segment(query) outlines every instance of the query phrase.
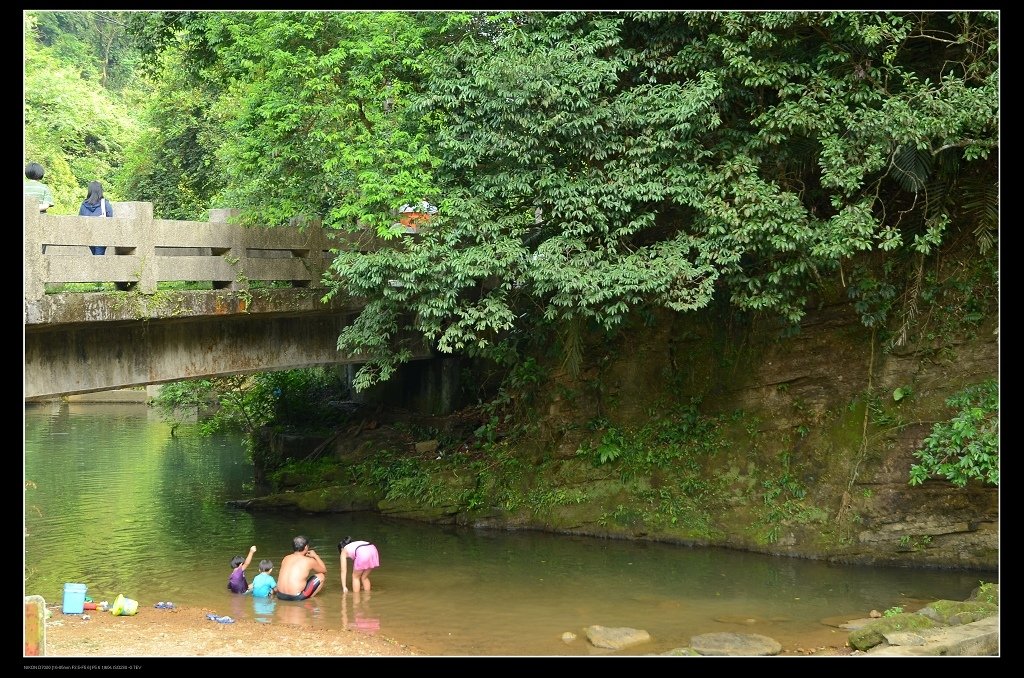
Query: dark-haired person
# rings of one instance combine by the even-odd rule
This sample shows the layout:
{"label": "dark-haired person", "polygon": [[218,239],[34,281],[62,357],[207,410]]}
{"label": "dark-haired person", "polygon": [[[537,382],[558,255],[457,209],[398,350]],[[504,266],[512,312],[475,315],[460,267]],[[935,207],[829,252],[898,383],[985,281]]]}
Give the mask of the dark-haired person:
{"label": "dark-haired person", "polygon": [[237,556],[232,558],[231,563],[232,571],[228,580],[227,587],[231,592],[244,594],[250,589],[249,584],[245,575],[245,570],[249,565],[255,552],[258,548],[254,545],[250,547],[247,557]]}
{"label": "dark-haired person", "polygon": [[309,548],[308,541],[305,536],[300,535],[293,538],[293,552],[282,559],[277,582],[277,599],[289,601],[309,599],[318,594],[322,589],[326,581],[326,567],[319,555],[313,550]]}
{"label": "dark-haired person", "polygon": [[350,537],[338,542],[338,546],[343,592],[347,592],[346,578],[347,562],[348,558],[353,561],[352,580],[352,591],[357,594],[361,589],[371,591],[370,572],[380,565],[379,554],[376,546],[369,542],[360,540],[354,540]]}
{"label": "dark-haired person", "polygon": [[39,211],[43,213],[54,204],[51,190],[46,184],[42,182],[45,172],[44,168],[38,163],[32,162],[27,164],[25,168],[24,195],[27,197],[32,197],[36,199],[39,205]]}
{"label": "dark-haired person", "polygon": [[[113,217],[113,211],[111,205],[103,196],[103,192],[102,185],[97,181],[93,181],[88,184],[88,190],[87,197],[82,203],[80,207],[79,216],[92,217]],[[89,246],[93,255],[101,255],[105,254],[106,246]]]}
{"label": "dark-haired person", "polygon": [[276,591],[277,583],[271,573],[273,569],[273,564],[271,560],[267,559],[262,559],[259,564],[259,572],[254,579],[250,588],[251,592],[254,597],[271,597]]}

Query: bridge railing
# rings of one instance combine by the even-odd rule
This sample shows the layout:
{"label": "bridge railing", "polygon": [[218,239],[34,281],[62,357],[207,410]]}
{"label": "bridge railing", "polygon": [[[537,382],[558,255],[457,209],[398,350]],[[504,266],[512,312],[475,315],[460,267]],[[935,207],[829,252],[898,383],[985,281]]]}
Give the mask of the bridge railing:
{"label": "bridge railing", "polygon": [[[211,210],[209,222],[154,219],[152,202],[114,202],[114,218],[103,218],[40,214],[33,200],[24,201],[24,299],[37,300],[45,296],[47,284],[80,283],[120,283],[147,295],[156,292],[161,281],[210,282],[214,289],[246,290],[252,281],[278,281],[297,287],[320,287],[322,274],[333,259],[330,249],[358,249],[366,251],[389,245],[368,232],[364,238],[341,232],[328,233],[316,223],[306,227],[259,228],[228,223],[232,210]],[[92,256],[89,246],[106,246],[105,256]]]}

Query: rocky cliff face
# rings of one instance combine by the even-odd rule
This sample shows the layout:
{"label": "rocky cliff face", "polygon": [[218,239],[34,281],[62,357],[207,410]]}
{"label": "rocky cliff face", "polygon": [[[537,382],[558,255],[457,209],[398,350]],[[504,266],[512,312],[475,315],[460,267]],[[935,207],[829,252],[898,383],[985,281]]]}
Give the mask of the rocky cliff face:
{"label": "rocky cliff face", "polygon": [[[983,569],[998,569],[998,488],[973,483],[962,489],[939,479],[912,488],[908,483],[914,453],[935,424],[953,415],[945,400],[954,392],[998,375],[998,345],[995,319],[969,333],[951,335],[903,350],[887,350],[860,321],[850,303],[837,303],[808,313],[797,335],[779,339],[778,328],[763,323],[730,328],[719,320],[668,317],[629,332],[630,342],[608,353],[616,357],[582,379],[597,384],[587,401],[552,398],[547,411],[555,429],[566,429],[564,421],[588,411],[627,429],[643,421],[648,411],[671,398],[681,406],[696,397],[703,415],[718,416],[725,444],[703,464],[704,477],[728,480],[725,501],[713,511],[713,525],[699,540],[676,528],[645,532],[648,537],[676,539],[789,555],[855,563]],[[894,400],[896,388],[912,395]]]}
{"label": "rocky cliff face", "polygon": [[[374,510],[404,518],[503,529],[537,529],[563,533],[729,547],[772,554],[860,564],[998,570],[999,490],[973,482],[963,489],[936,479],[912,488],[908,482],[914,454],[935,424],[954,415],[945,400],[957,391],[998,375],[998,317],[961,327],[952,324],[896,349],[864,326],[851,302],[823,305],[807,314],[797,334],[783,337],[777,324],[704,314],[672,314],[646,319],[622,333],[618,344],[595,343],[586,350],[587,367],[575,379],[556,367],[549,381],[532,393],[531,405],[541,418],[533,433],[506,446],[477,451],[476,465],[450,466],[445,448],[423,460],[417,483],[429,475],[430,502],[380,496],[370,488],[351,487],[291,492],[250,502],[250,508],[295,508],[308,511]],[[368,440],[365,432],[349,441],[339,440],[334,450],[341,464],[357,462],[389,442]]]}

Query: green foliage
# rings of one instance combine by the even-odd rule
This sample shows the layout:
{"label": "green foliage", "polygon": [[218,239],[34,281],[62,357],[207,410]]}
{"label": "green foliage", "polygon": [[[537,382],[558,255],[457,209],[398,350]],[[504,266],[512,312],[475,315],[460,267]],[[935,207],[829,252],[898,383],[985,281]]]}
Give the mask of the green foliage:
{"label": "green foliage", "polygon": [[524,481],[530,466],[506,448],[493,447],[485,454],[449,453],[438,459],[421,459],[392,450],[383,450],[350,468],[350,480],[371,487],[391,501],[407,500],[424,506],[459,511],[475,512],[483,509],[496,508],[509,512],[526,509],[538,514],[558,505],[578,504],[586,500],[586,495],[579,490],[559,488],[528,489]]}
{"label": "green foliage", "polygon": [[[73,212],[87,179],[114,180],[110,197],[153,201],[159,217],[200,219],[212,205],[239,208],[248,225],[321,224],[361,247],[340,252],[325,277],[328,299],[340,294],[371,300],[339,337],[339,351],[365,359],[354,384],[360,390],[390,378],[423,342],[440,352],[490,358],[507,368],[522,339],[536,331],[559,339],[563,367],[572,375],[583,365],[582,340],[592,327],[611,331],[658,308],[687,313],[720,301],[742,311],[773,313],[795,328],[815,291],[836,289],[854,262],[868,258],[882,273],[854,274],[849,292],[867,326],[883,328],[900,303],[905,262],[931,255],[966,235],[994,260],[998,220],[999,14],[967,12],[455,12],[126,12],[126,29],[118,29],[119,13],[26,13],[26,156],[44,163],[61,212]],[[425,199],[441,208],[422,233],[394,242],[396,208]],[[97,74],[133,92],[131,116],[93,79]],[[988,297],[959,295],[964,316],[979,317]]]}
{"label": "green foliage", "polygon": [[849,296],[854,302],[854,308],[860,314],[862,324],[867,327],[878,327],[884,329],[894,304],[897,300],[897,289],[892,283],[886,280],[877,280],[865,267],[858,267],[854,273],[854,282],[848,287],[847,292]]}
{"label": "green foliage", "polygon": [[757,513],[758,517],[757,524],[766,530],[758,536],[761,541],[772,544],[778,540],[781,528],[785,524],[790,522],[805,523],[824,523],[828,516],[824,510],[811,506],[807,506],[804,502],[807,490],[792,471],[790,454],[787,450],[779,455],[780,467],[778,474],[766,477],[762,482],[762,505]]}
{"label": "green foliage", "polygon": [[649,514],[619,503],[612,511],[604,513],[597,519],[599,524],[606,527],[611,524],[615,524],[625,527],[638,528],[643,527]]}
{"label": "green foliage", "polygon": [[[725,443],[721,438],[718,419],[699,415],[699,401],[694,400],[688,407],[675,407],[665,412],[653,411],[649,420],[640,428],[633,430],[620,430],[605,419],[598,419],[590,423],[590,430],[601,432],[600,441],[595,445],[584,442],[577,451],[577,456],[590,457],[595,466],[613,465],[618,468],[624,481],[649,475],[655,470],[668,470],[691,477],[695,483],[705,458],[716,454]],[[697,491],[697,486],[688,489]]]}
{"label": "green foliage", "polygon": [[582,444],[576,454],[600,468],[608,467],[617,470],[622,484],[637,502],[629,508],[620,508],[602,516],[601,523],[606,525],[612,522],[623,526],[659,528],[681,527],[695,535],[709,536],[713,529],[712,514],[724,496],[724,481],[707,478],[704,469],[707,459],[716,454],[725,444],[720,434],[720,421],[699,414],[697,401],[684,408],[674,408],[664,412],[653,411],[646,424],[635,430],[618,429],[602,418],[591,422],[590,429],[601,435],[598,444]]}
{"label": "green foliage", "polygon": [[105,89],[119,93],[137,84],[137,72],[139,52],[133,33],[128,26],[131,13],[126,11],[32,11],[32,16],[39,41],[48,47],[60,62],[74,67],[84,80],[99,82]]}
{"label": "green foliage", "polygon": [[302,479],[298,485],[286,485],[291,489],[299,491],[318,488],[332,484],[337,478],[339,470],[339,464],[336,459],[329,457],[320,457],[313,459],[290,459],[266,475],[273,487],[281,488],[286,486],[285,480]]}
{"label": "green foliage", "polygon": [[934,425],[931,433],[914,455],[920,462],[911,466],[909,485],[919,485],[929,478],[936,476],[944,478],[960,488],[972,480],[978,480],[985,484],[999,486],[999,383],[993,379],[966,388],[947,399],[946,405],[959,410],[951,419]]}
{"label": "green foliage", "polygon": [[622,447],[624,443],[623,434],[614,427],[605,432],[596,448],[594,461],[596,466],[603,465],[617,460],[622,454]]}
{"label": "green foliage", "polygon": [[587,491],[577,488],[568,489],[557,487],[540,489],[536,488],[529,491],[525,498],[525,505],[529,506],[537,513],[541,513],[546,509],[554,506],[577,505],[585,503],[588,499]]}
{"label": "green foliage", "polygon": [[960,336],[974,337],[984,320],[999,304],[999,282],[998,257],[990,256],[978,261],[961,259],[950,262],[957,267],[959,275],[940,275],[938,271],[929,271],[924,274],[920,294],[921,300],[926,304],[927,312],[921,322],[921,333],[926,341],[947,341]]}
{"label": "green foliage", "polygon": [[[867,399],[867,405],[871,418],[872,423],[879,427],[890,428],[898,428],[906,425],[906,421],[903,418],[898,408],[887,408],[886,403],[878,394],[870,394]],[[895,398],[893,400],[898,403]]]}
{"label": "green foliage", "polygon": [[929,535],[914,536],[908,535],[903,535],[899,541],[899,545],[904,548],[908,548],[914,551],[927,547],[931,542],[933,538]]}
{"label": "green foliage", "polygon": [[308,431],[331,429],[342,416],[332,404],[348,392],[335,369],[317,367],[248,375],[235,375],[208,379],[179,381],[163,386],[154,403],[165,417],[172,421],[179,420],[183,410],[193,411],[197,408],[210,408],[201,419],[200,434],[208,434],[225,429],[241,430],[252,440],[256,432],[262,427],[279,422]]}
{"label": "green foliage", "polygon": [[979,586],[977,594],[974,598],[980,602],[985,602],[998,605],[998,584],[990,582],[979,581]]}
{"label": "green foliage", "polygon": [[136,142],[129,148],[124,163],[117,176],[118,185],[128,199],[153,202],[155,218],[207,221],[209,208],[213,205],[214,197],[223,184],[223,179],[217,169],[214,155],[223,137],[223,128],[210,104],[218,90],[203,79],[194,77],[183,66],[183,57],[177,49],[168,49],[159,55],[159,73],[147,105],[138,112],[145,127]]}
{"label": "green foliage", "polygon": [[329,430],[344,416],[336,407],[336,403],[350,394],[342,372],[332,367],[315,367],[254,375],[261,390],[274,400],[272,422],[308,431]]}
{"label": "green foliage", "polygon": [[[338,285],[357,293],[384,293],[387,306],[368,309],[420,334],[444,351],[487,351],[536,316],[561,327],[582,318],[608,330],[632,313],[656,305],[683,312],[706,307],[719,289],[738,309],[772,311],[794,324],[803,313],[809,290],[859,253],[883,252],[902,257],[932,251],[953,233],[956,190],[942,192],[955,203],[916,199],[955,159],[958,173],[994,182],[998,121],[997,25],[991,15],[927,13],[552,12],[486,14],[474,22],[450,22],[436,38],[446,49],[425,51],[427,83],[407,110],[437,124],[433,173],[442,189],[441,216],[400,254],[389,251],[342,257],[335,268]],[[369,321],[341,338],[345,351],[368,347],[379,364],[368,367],[366,385],[387,375],[386,354],[399,326],[382,341]],[[861,281],[853,291],[867,323],[881,323],[898,294],[893,283]],[[566,364],[571,367],[575,344],[566,342]]]}
{"label": "green foliage", "polygon": [[896,616],[903,613],[903,608],[900,606],[896,606],[886,609],[883,613],[883,617],[887,618]]}
{"label": "green foliage", "polygon": [[476,436],[484,445],[493,444],[502,436],[525,433],[526,423],[536,392],[536,386],[546,378],[547,373],[534,357],[526,357],[509,368],[494,397],[481,405],[480,410],[487,418],[486,422],[477,429]]}
{"label": "green foliage", "polygon": [[98,292],[111,292],[115,291],[115,285],[112,283],[47,283],[45,286],[45,294],[83,293]]}
{"label": "green foliage", "polygon": [[[162,385],[152,403],[158,410],[164,419],[174,424],[179,424],[184,418],[198,417],[201,411],[206,410],[214,406],[217,401],[216,387],[214,381],[206,379],[194,379],[173,382]],[[200,433],[207,435],[219,427],[203,424],[200,429]]]}
{"label": "green foliage", "polygon": [[225,179],[218,201],[241,209],[243,222],[278,226],[299,215],[320,219],[327,227],[353,230],[367,226],[389,235],[395,208],[433,196],[430,172],[433,162],[419,117],[407,115],[411,92],[420,87],[425,61],[417,57],[426,46],[425,31],[440,18],[426,13],[390,12],[215,12],[197,16],[183,26],[177,38],[185,59],[199,59],[199,73],[218,94],[211,107],[224,134],[214,152]]}
{"label": "green foliage", "polygon": [[105,89],[93,69],[64,61],[60,51],[39,41],[40,13],[28,12],[24,14],[25,41],[24,124],[23,164],[33,161],[41,163],[45,170],[44,182],[50,186],[56,205],[48,212],[54,214],[76,214],[87,193],[86,187],[90,181],[98,180],[104,185],[106,197],[114,200],[123,199],[112,180],[116,170],[123,161],[125,150],[138,133],[137,123],[119,96]]}

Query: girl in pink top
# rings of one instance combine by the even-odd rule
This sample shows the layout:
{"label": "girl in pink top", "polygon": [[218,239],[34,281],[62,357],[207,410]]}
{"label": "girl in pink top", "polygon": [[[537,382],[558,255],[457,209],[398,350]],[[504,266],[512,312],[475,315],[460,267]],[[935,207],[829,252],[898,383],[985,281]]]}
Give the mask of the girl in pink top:
{"label": "girl in pink top", "polygon": [[346,584],[347,572],[347,562],[350,558],[353,562],[352,581],[352,592],[358,592],[362,589],[367,591],[371,591],[370,573],[372,569],[379,567],[380,563],[378,550],[372,543],[360,540],[353,541],[350,536],[338,543],[343,592],[347,592],[348,588]]}

